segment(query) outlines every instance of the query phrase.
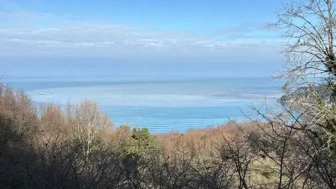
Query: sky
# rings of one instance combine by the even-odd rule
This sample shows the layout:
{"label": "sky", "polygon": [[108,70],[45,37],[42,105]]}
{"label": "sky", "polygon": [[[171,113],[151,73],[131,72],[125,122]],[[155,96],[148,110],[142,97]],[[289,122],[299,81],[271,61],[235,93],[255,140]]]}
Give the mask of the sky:
{"label": "sky", "polygon": [[284,1],[262,0],[159,0],[143,0],[139,1],[111,0],[0,0],[0,68],[5,76],[51,76],[55,77],[76,76],[165,76],[170,77],[187,75],[208,77],[213,76],[266,76],[277,70],[281,69],[282,61],[280,50],[281,39],[278,32],[269,30],[265,25],[276,20],[276,11],[283,5]]}

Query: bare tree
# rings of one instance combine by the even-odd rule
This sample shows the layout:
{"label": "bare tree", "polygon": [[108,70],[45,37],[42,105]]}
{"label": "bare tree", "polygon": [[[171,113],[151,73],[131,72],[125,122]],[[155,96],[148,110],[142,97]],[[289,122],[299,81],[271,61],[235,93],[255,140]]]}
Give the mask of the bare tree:
{"label": "bare tree", "polygon": [[[336,76],[336,64],[334,48],[334,38],[335,17],[334,0],[307,0],[303,1],[294,1],[286,5],[277,13],[278,21],[270,26],[279,28],[283,31],[283,35],[285,42],[283,52],[287,65],[287,69],[280,75],[288,80],[288,81],[284,88],[289,90],[302,85],[310,85],[316,82],[321,82],[321,77],[325,79],[326,77],[330,80],[334,80]],[[307,80],[307,76],[309,76],[309,80]]]}
{"label": "bare tree", "polygon": [[279,76],[288,79],[283,89],[292,100],[285,103],[285,108],[281,114],[274,113],[269,122],[280,124],[284,127],[292,129],[296,134],[291,137],[290,141],[297,144],[301,156],[305,157],[310,160],[310,164],[309,172],[303,173],[307,176],[313,172],[318,175],[324,184],[330,188],[335,188],[335,165],[336,156],[334,150],[336,146],[336,108],[335,104],[336,100],[336,71],[335,42],[336,12],[334,0],[305,0],[303,1],[291,2],[278,12],[278,21],[270,26],[282,29],[285,42],[283,52],[287,64],[287,68]]}
{"label": "bare tree", "polygon": [[113,125],[108,116],[99,109],[98,105],[94,102],[86,100],[79,105],[75,107],[74,117],[72,121],[74,125],[73,126],[75,136],[78,141],[83,144],[83,150],[84,156],[88,156],[94,149],[95,143],[100,142],[104,142],[108,139],[107,135],[112,129]]}

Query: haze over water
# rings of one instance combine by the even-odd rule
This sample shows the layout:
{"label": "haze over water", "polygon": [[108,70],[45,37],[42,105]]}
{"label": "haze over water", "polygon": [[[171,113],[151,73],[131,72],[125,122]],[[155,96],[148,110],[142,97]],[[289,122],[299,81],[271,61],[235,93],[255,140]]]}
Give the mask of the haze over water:
{"label": "haze over water", "polygon": [[[135,127],[147,127],[152,132],[160,133],[174,130],[184,132],[189,129],[198,128],[203,128],[209,126],[215,126],[225,123],[229,118],[239,120],[246,119],[242,112],[249,114],[251,105],[260,106],[266,101],[271,102],[280,95],[281,82],[267,77],[250,77],[244,78],[238,77],[207,79],[198,78],[186,79],[124,79],[102,78],[96,78],[56,79],[34,78],[12,78],[4,80],[14,87],[24,89],[31,96],[33,101],[39,103],[54,103],[62,105],[69,103],[76,104],[85,99],[94,100],[110,117],[116,126],[126,124]],[[49,95],[40,95],[41,92]]]}

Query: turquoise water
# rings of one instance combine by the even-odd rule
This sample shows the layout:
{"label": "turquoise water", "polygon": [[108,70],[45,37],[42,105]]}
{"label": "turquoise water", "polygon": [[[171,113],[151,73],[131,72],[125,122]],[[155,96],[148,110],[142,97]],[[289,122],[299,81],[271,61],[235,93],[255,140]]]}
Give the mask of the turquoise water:
{"label": "turquoise water", "polygon": [[[43,78],[12,78],[4,80],[14,87],[24,89],[32,98],[36,103],[50,103],[65,104],[69,102],[75,104],[85,99],[95,100],[103,111],[107,112],[116,126],[123,124],[140,127],[147,127],[152,132],[168,132],[172,130],[183,132],[189,129],[211,126],[215,126],[224,123],[230,119],[234,119],[241,120],[245,118],[241,111],[249,115],[250,111],[250,106],[261,106],[265,101],[274,102],[280,95],[281,82],[270,78],[232,78],[210,79],[184,79],[152,80],[100,78],[53,79]],[[53,93],[49,95],[40,95],[41,91],[43,93]]]}

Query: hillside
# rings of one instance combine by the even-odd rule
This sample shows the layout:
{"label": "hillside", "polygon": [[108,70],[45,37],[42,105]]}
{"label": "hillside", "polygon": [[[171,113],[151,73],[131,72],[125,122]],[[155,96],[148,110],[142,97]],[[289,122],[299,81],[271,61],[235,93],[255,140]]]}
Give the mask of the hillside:
{"label": "hillside", "polygon": [[[335,103],[336,101],[335,95],[333,95],[333,91],[327,86],[326,85],[323,85],[319,86],[315,86],[315,87],[311,89],[308,87],[301,87],[296,90],[290,94],[284,95],[279,99],[279,101],[282,105],[286,105],[299,103],[303,101],[313,102],[320,98],[320,99],[324,99],[323,100],[326,104]],[[316,95],[311,91],[315,91],[317,95]]]}

